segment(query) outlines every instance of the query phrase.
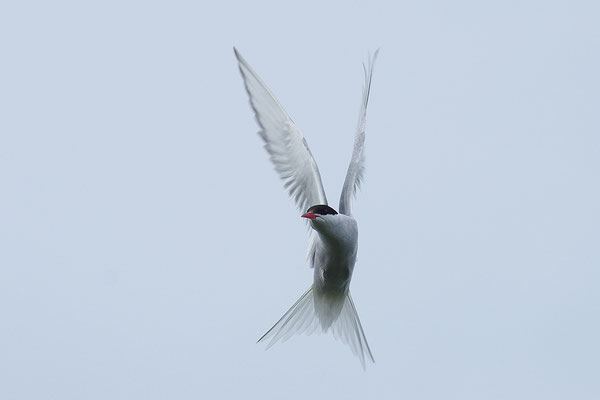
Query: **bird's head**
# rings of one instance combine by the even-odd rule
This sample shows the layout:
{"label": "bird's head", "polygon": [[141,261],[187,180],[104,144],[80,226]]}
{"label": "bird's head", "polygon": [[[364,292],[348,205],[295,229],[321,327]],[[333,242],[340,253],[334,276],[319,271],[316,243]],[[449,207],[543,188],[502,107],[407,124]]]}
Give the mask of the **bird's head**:
{"label": "bird's head", "polygon": [[301,217],[309,219],[313,228],[317,230],[321,225],[325,224],[333,217],[338,214],[334,209],[327,205],[314,205],[309,208]]}

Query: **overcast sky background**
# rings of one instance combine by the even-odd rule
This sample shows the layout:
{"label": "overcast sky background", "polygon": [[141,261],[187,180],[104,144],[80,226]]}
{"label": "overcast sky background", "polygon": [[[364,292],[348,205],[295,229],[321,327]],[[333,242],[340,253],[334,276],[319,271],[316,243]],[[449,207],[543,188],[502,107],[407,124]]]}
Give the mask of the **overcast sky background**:
{"label": "overcast sky background", "polygon": [[[30,2],[4,3],[0,21],[0,399],[173,399],[246,398],[276,399],[337,398],[425,399],[600,399],[600,187],[600,6],[594,1],[527,1],[295,2],[95,2]],[[255,342],[311,284],[312,274],[305,262],[306,232],[297,210],[284,192],[262,146],[232,50],[234,45],[268,84],[305,135],[320,168],[329,199],[335,208],[351,152],[363,81],[361,63],[380,46],[368,112],[365,182],[353,208],[360,227],[360,249],[351,290],[376,362],[364,373],[349,349],[329,336],[298,336],[267,351]]]}

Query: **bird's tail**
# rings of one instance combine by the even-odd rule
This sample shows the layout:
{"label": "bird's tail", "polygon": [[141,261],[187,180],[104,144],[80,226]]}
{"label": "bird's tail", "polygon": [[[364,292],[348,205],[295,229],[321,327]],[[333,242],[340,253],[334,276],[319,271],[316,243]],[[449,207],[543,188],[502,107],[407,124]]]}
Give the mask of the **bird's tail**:
{"label": "bird's tail", "polygon": [[323,333],[331,329],[335,338],[340,340],[349,346],[355,355],[359,358],[364,370],[366,358],[375,363],[363,330],[355,307],[349,292],[343,297],[343,301],[334,301],[330,298],[316,294],[311,286],[281,318],[278,322],[261,337],[258,342],[270,340],[267,345],[267,349],[280,340],[284,341],[296,334],[305,334],[309,335],[317,331]]}

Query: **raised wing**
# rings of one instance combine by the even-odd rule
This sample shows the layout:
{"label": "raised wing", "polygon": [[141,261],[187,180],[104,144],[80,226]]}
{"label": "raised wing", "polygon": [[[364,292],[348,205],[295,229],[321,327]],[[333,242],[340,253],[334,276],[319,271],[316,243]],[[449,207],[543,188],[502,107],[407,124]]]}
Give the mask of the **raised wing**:
{"label": "raised wing", "polygon": [[284,183],[284,187],[293,199],[301,212],[305,212],[310,206],[320,204],[328,204],[317,165],[309,149],[305,139],[292,120],[264,83],[234,47],[234,52],[239,64],[239,68],[243,78],[256,119],[261,129],[258,133],[265,142],[265,147],[276,170]]}
{"label": "raised wing", "polygon": [[372,79],[373,67],[379,50],[378,49],[368,61],[368,65],[363,64],[365,79],[362,101],[357,128],[352,156],[343,187],[340,199],[339,208],[339,212],[346,215],[351,215],[352,200],[357,190],[360,186],[362,180],[364,168],[364,155],[363,151],[365,138],[365,133],[366,113],[369,97]]}

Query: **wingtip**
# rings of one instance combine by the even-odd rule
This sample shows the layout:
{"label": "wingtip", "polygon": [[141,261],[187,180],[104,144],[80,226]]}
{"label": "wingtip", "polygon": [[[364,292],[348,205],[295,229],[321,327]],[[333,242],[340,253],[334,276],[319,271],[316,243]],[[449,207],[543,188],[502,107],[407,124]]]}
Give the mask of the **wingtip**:
{"label": "wingtip", "polygon": [[373,68],[377,58],[380,51],[381,47],[378,47],[374,52],[372,56],[373,57],[369,57],[369,66],[371,70]]}
{"label": "wingtip", "polygon": [[234,46],[233,45],[233,49],[235,57],[236,57],[240,62],[241,56],[236,47]]}

